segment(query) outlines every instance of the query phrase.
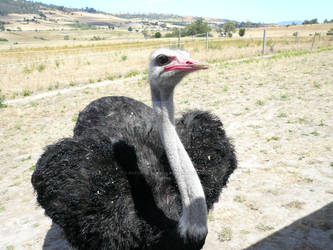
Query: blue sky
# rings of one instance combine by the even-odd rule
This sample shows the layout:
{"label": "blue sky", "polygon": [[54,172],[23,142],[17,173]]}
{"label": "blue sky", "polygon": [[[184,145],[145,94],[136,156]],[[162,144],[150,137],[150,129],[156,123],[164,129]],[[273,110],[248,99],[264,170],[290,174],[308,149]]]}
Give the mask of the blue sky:
{"label": "blue sky", "polygon": [[70,0],[36,0],[40,2],[79,8],[86,7],[92,7],[96,9],[112,13],[150,13],[148,12],[208,17],[223,18],[241,21],[248,21],[269,23],[282,21],[301,20],[317,18],[321,21],[325,19],[333,19],[333,0],[277,0],[273,1],[267,0],[181,0]]}

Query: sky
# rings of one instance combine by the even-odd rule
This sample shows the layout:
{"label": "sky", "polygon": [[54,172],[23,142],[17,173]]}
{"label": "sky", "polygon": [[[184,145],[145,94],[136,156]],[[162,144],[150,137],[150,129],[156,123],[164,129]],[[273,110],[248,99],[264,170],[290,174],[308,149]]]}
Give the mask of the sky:
{"label": "sky", "polygon": [[90,7],[103,11],[111,13],[159,13],[218,18],[222,18],[240,21],[248,21],[266,23],[274,23],[282,21],[305,20],[316,18],[321,22],[325,19],[333,20],[333,0],[242,0],[153,0],[65,0],[36,0],[39,2],[77,8]]}

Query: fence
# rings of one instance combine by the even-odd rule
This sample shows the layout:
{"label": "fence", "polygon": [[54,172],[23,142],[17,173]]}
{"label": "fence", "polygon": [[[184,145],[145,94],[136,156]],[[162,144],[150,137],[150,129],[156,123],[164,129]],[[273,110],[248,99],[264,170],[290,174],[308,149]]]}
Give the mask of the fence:
{"label": "fence", "polygon": [[[194,36],[186,37],[180,37],[180,32],[176,43],[174,40],[172,40],[163,42],[159,45],[153,46],[137,46],[133,49],[133,45],[122,45],[118,46],[117,50],[112,48],[104,47],[106,48],[101,47],[91,48],[92,47],[72,48],[61,49],[43,50],[35,50],[24,51],[2,52],[0,57],[5,56],[20,55],[38,53],[52,53],[52,52],[57,54],[62,53],[71,53],[78,52],[78,54],[64,57],[58,56],[51,58],[47,58],[43,59],[33,60],[26,62],[0,63],[0,67],[5,67],[21,65],[39,63],[45,63],[51,61],[66,60],[70,58],[90,57],[103,54],[108,55],[120,50],[126,50],[130,52],[141,51],[145,49],[155,49],[166,46],[170,47],[179,48],[183,48],[189,45],[200,44],[205,45],[205,49],[209,49],[211,43],[216,42],[226,41],[225,37],[221,39],[217,38],[210,38],[208,33],[198,34]],[[261,54],[264,55],[266,54],[267,36],[266,29],[263,33],[262,46],[262,50]],[[311,47],[312,51],[317,41],[319,43],[321,39],[321,33],[315,33],[312,40]],[[300,41],[298,32],[294,32],[295,40],[296,45]],[[93,50],[100,50],[100,52],[88,53],[81,53],[87,50]],[[192,39],[201,37],[204,39],[200,40],[188,41],[188,39]],[[327,35],[331,35],[329,32]],[[333,35],[332,38],[333,41]]]}
{"label": "fence", "polygon": [[329,41],[330,37],[319,34],[305,37],[296,33],[287,37],[270,37],[270,32],[262,32],[262,37],[250,38],[244,38],[210,37],[208,33],[200,34],[189,37],[180,37],[165,39],[137,40],[124,43],[94,43],[96,46],[73,47],[29,49],[24,51],[8,51],[0,53],[0,88],[7,96],[20,96],[25,90],[38,91],[76,85],[102,81],[106,79],[116,79],[145,72],[146,68],[145,60],[150,51],[161,47],[184,48],[191,51],[197,59],[211,63],[243,58],[255,57],[282,51],[301,49],[306,50],[314,49],[319,45],[324,46],[328,45],[332,46],[333,42]]}

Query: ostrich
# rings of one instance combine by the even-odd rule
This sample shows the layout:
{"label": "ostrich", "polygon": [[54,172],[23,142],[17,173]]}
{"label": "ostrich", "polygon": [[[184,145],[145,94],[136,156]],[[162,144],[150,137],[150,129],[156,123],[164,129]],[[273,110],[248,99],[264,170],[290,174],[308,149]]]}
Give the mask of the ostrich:
{"label": "ostrich", "polygon": [[158,49],[151,54],[149,69],[149,78],[153,108],[130,98],[113,96],[101,98],[90,103],[79,115],[73,137],[63,139],[56,143],[48,146],[38,161],[32,177],[32,183],[37,195],[38,202],[45,210],[45,214],[63,229],[67,240],[77,249],[150,249],[195,250],[203,247],[208,230],[207,225],[207,212],[218,199],[222,188],[237,165],[234,149],[223,129],[222,124],[218,118],[207,112],[196,110],[188,112],[175,121],[173,96],[175,87],[185,75],[191,72],[207,68],[207,65],[194,61],[186,51],[170,49]]}

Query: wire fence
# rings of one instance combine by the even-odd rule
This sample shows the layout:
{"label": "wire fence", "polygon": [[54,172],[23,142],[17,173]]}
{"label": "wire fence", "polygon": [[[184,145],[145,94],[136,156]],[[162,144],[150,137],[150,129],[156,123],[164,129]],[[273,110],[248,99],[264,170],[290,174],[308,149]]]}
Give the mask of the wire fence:
{"label": "wire fence", "polygon": [[[188,37],[178,37],[178,40],[171,40],[163,41],[159,44],[150,46],[144,46],[144,42],[140,41],[141,44],[129,44],[125,45],[117,44],[104,45],[97,47],[93,46],[76,48],[56,49],[31,50],[25,51],[2,52],[0,56],[6,56],[15,60],[15,55],[29,55],[28,61],[8,63],[0,63],[0,68],[16,66],[51,62],[62,61],[75,58],[89,58],[102,55],[107,56],[126,50],[127,55],[133,55],[141,51],[155,49],[163,47],[182,48],[191,45],[205,45],[206,49],[209,49],[211,44],[215,42],[221,42],[226,41],[226,39],[216,38],[210,38],[207,32]],[[267,44],[266,31],[264,31],[262,42],[262,55],[265,55],[267,51]],[[311,49],[313,49],[316,43],[320,42],[321,37],[320,33],[315,33],[311,45]],[[297,32],[293,39],[295,39],[295,43],[299,43],[300,39]],[[49,53],[56,54],[68,53],[72,53],[69,55],[64,54],[60,56],[53,56]],[[52,58],[40,58],[40,54],[44,54],[41,57],[45,55],[52,56]],[[32,56],[35,53],[39,58],[35,60],[31,60]],[[97,52],[86,53],[87,50],[97,50]],[[196,40],[198,37],[204,39]],[[257,38],[256,40],[260,42]],[[20,58],[21,60],[25,58]]]}
{"label": "wire fence", "polygon": [[161,39],[126,41],[122,43],[98,44],[65,48],[51,48],[29,49],[25,51],[12,51],[0,52],[0,87],[3,93],[14,98],[25,95],[24,91],[28,90],[34,93],[47,90],[90,83],[96,83],[108,79],[117,79],[140,74],[143,80],[146,76],[142,73],[146,72],[145,63],[150,51],[161,47],[182,48],[189,50],[198,59],[209,63],[222,62],[268,55],[289,50],[310,50],[320,46],[332,46],[333,44],[329,36],[324,36],[317,34],[308,37],[295,35],[291,36],[269,37],[270,33],[266,32],[265,36],[252,38],[210,37],[208,33],[198,34],[196,36]]}

